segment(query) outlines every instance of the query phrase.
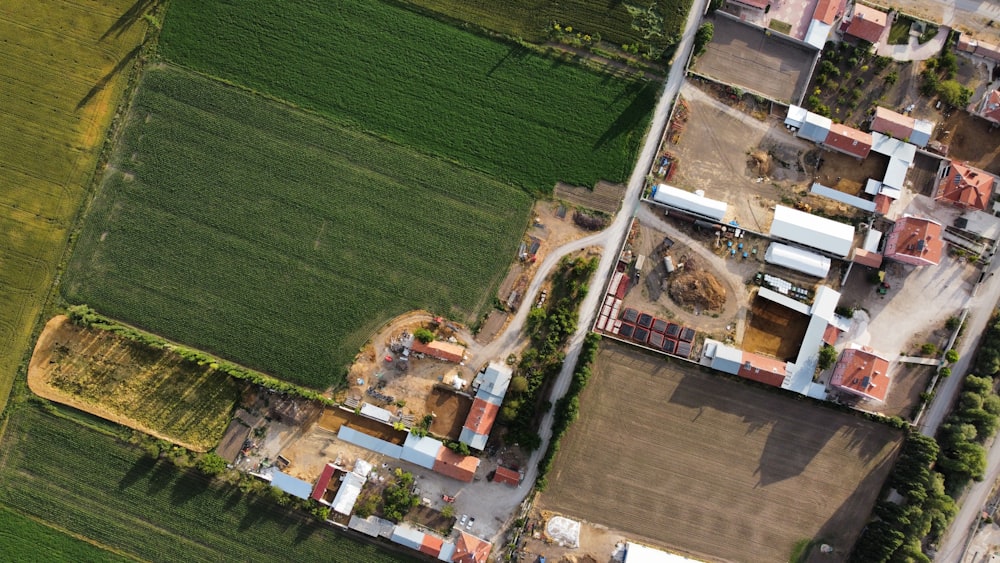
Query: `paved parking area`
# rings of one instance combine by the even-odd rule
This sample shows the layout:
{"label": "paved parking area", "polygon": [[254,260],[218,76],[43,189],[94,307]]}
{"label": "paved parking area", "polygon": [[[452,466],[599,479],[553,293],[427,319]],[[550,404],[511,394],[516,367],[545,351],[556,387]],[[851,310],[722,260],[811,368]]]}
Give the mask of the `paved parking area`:
{"label": "paved parking area", "polygon": [[810,69],[817,52],[803,47],[775,34],[768,34],[757,28],[720,14],[709,19],[715,26],[713,38],[705,53],[698,58],[693,66],[695,72],[725,83],[739,86],[773,99],[784,102],[798,102],[807,87]]}

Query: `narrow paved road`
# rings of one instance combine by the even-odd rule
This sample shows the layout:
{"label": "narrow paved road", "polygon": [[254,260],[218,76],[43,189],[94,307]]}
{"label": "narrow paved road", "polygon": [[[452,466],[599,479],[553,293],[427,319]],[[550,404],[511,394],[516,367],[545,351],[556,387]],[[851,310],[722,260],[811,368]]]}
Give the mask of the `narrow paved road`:
{"label": "narrow paved road", "polygon": [[[663,91],[658,102],[643,146],[625,192],[622,207],[609,227],[601,232],[564,245],[550,252],[540,265],[522,300],[526,304],[532,303],[542,284],[564,255],[589,247],[600,247],[602,251],[599,267],[589,285],[590,290],[581,306],[577,330],[570,340],[562,369],[552,387],[548,400],[554,403],[566,393],[585,337],[593,323],[602,290],[608,282],[618,249],[625,237],[629,225],[640,204],[639,198],[666,127],[670,110],[684,80],[687,61],[693,47],[693,39],[708,0],[694,0],[676,56]],[[489,352],[489,357],[505,357],[519,340],[530,306],[521,307],[504,332],[484,348],[484,353]],[[537,465],[550,440],[553,413],[550,409],[541,421],[539,430],[542,440],[540,448],[533,453],[525,469],[525,482],[533,483],[537,476]],[[494,543],[501,538],[495,536]]]}
{"label": "narrow paved road", "polygon": [[[952,368],[952,375],[940,384],[935,397],[921,421],[920,430],[923,435],[934,436],[960,390],[962,380],[968,372],[982,333],[1000,299],[1000,280],[991,274],[988,280],[979,288],[978,295],[969,299],[967,304],[970,308],[965,336],[956,348],[961,358]],[[973,484],[961,502],[959,512],[940,544],[936,561],[959,562],[968,539],[993,486],[1000,474],[1000,440],[994,440],[988,452],[987,467],[983,481]],[[1000,265],[1000,260],[994,260],[988,271],[995,273]]]}

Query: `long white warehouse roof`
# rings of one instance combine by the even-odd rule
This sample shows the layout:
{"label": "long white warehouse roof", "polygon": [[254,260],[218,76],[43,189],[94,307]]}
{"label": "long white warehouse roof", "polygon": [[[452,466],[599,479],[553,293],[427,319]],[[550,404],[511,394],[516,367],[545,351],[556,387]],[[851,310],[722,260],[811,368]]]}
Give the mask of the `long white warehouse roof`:
{"label": "long white warehouse roof", "polygon": [[854,236],[854,226],[848,225],[780,205],[776,207],[770,231],[770,236],[791,241],[842,257],[846,257],[852,249]]}
{"label": "long white warehouse roof", "polygon": [[655,185],[651,197],[654,201],[683,210],[721,221],[725,215],[728,207],[725,202],[714,200],[664,184]]}
{"label": "long white warehouse roof", "polygon": [[765,262],[795,270],[816,277],[825,278],[829,272],[832,261],[827,257],[808,251],[779,243],[771,243],[765,254]]}

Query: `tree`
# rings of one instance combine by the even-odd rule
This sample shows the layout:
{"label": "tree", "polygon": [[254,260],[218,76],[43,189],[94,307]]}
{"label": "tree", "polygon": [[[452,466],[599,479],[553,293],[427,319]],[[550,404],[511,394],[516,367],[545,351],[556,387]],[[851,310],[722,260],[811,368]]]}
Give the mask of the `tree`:
{"label": "tree", "polygon": [[383,491],[383,514],[385,518],[397,522],[401,521],[408,512],[419,504],[419,497],[412,493],[414,479],[412,474],[401,470],[397,468],[394,473],[396,480]]}
{"label": "tree", "polygon": [[414,337],[420,342],[425,344],[429,343],[435,339],[434,333],[428,329],[424,328],[420,328],[414,331]]}
{"label": "tree", "polygon": [[825,343],[819,352],[819,359],[818,364],[821,371],[832,367],[836,361],[837,357],[837,353],[835,348]]}
{"label": "tree", "polygon": [[694,40],[694,56],[697,57],[703,54],[714,35],[714,25],[710,22],[705,22],[697,30]]}
{"label": "tree", "polygon": [[519,375],[514,377],[513,377],[510,383],[509,388],[510,391],[515,394],[520,394],[525,392],[528,388],[528,380],[523,376]]}
{"label": "tree", "polygon": [[949,349],[945,355],[945,360],[950,363],[956,363],[959,359],[959,354],[953,349]]}
{"label": "tree", "polygon": [[968,105],[973,92],[972,90],[963,86],[955,80],[946,80],[939,83],[936,91],[943,101],[951,106],[958,108],[962,108]]}
{"label": "tree", "polygon": [[442,517],[447,518],[453,518],[455,509],[453,505],[447,504],[442,508],[440,512]]}
{"label": "tree", "polygon": [[211,477],[217,476],[224,472],[227,466],[227,462],[220,456],[214,452],[210,452],[203,455],[198,459],[197,468],[204,474]]}

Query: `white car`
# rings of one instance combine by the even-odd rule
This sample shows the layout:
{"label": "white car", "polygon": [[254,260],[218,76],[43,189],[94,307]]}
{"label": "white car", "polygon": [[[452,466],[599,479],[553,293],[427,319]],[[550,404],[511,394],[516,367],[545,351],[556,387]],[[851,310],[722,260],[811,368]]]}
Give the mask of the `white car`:
{"label": "white car", "polygon": [[468,530],[471,530],[473,526],[475,521],[475,517],[471,517],[466,526],[467,531]]}
{"label": "white car", "polygon": [[466,522],[468,518],[467,515],[463,514],[464,515],[461,515],[459,523],[460,525],[464,525]]}

